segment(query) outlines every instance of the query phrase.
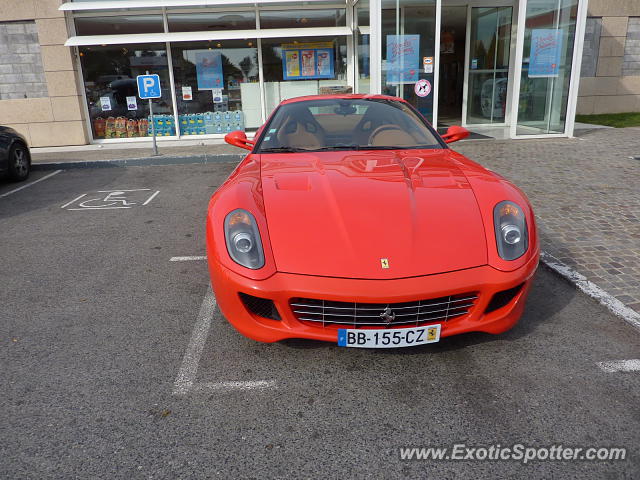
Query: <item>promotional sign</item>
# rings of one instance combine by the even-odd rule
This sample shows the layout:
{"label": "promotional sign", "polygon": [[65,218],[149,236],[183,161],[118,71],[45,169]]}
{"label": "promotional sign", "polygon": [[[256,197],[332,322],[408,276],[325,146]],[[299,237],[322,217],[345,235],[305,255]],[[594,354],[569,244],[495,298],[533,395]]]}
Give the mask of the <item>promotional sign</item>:
{"label": "promotional sign", "polygon": [[219,51],[207,50],[205,51],[198,51],[195,55],[196,64],[197,84],[199,90],[205,90],[217,88],[224,88],[224,84],[222,62],[222,56]]}
{"label": "promotional sign", "polygon": [[216,103],[222,103],[223,101],[223,89],[221,88],[214,88],[216,89],[212,89],[213,102]]}
{"label": "promotional sign", "polygon": [[108,111],[112,110],[111,101],[110,97],[106,96],[104,97],[100,97],[100,103],[102,112],[103,111]]}
{"label": "promotional sign", "polygon": [[472,70],[476,70],[478,67],[478,60],[477,58],[473,58],[471,64],[471,68]]}
{"label": "promotional sign", "polygon": [[334,68],[334,50],[332,42],[316,42],[318,43],[294,44],[282,44],[283,76],[284,80],[325,79],[332,79],[335,77]]}
{"label": "promotional sign", "polygon": [[182,89],[182,99],[185,101],[190,101],[193,99],[192,92],[192,87],[190,86],[183,86]]}
{"label": "promotional sign", "polygon": [[134,96],[127,96],[126,98],[127,106],[128,110],[137,110],[137,98]]}
{"label": "promotional sign", "polygon": [[433,57],[423,57],[423,61],[424,73],[428,74],[432,74],[433,72]]}
{"label": "promotional sign", "polygon": [[137,75],[138,96],[142,99],[146,99],[161,98],[161,89],[159,76],[156,74],[150,74],[146,75]]}
{"label": "promotional sign", "polygon": [[531,43],[528,78],[543,78],[558,77],[559,73],[559,66],[561,59],[562,46],[563,42],[562,31],[554,29],[533,29],[531,36]]}
{"label": "promotional sign", "polygon": [[387,77],[386,84],[409,83],[418,81],[419,67],[419,45],[420,35],[387,35]]}
{"label": "promotional sign", "polygon": [[419,97],[425,97],[429,95],[431,91],[431,85],[429,81],[425,79],[421,79],[416,82],[416,83],[414,87],[415,94]]}

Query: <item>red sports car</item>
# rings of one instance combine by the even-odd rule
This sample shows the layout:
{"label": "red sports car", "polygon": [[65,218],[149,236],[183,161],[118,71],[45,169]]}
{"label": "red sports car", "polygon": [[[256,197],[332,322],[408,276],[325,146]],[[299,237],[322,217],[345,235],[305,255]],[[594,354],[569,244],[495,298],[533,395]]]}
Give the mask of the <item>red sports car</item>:
{"label": "red sports car", "polygon": [[533,211],[525,195],[507,180],[448,148],[446,144],[469,135],[463,127],[451,127],[442,138],[412,106],[400,98],[376,95],[335,95],[302,97],[283,101],[251,141],[240,131],[227,134],[226,142],[252,151],[210,199],[206,225],[208,263],[214,291],[222,313],[240,333],[257,341],[272,342],[294,337],[336,342],[339,346],[377,348],[411,346],[438,341],[442,337],[473,331],[500,333],[512,328],[522,314],[539,258],[539,248]]}

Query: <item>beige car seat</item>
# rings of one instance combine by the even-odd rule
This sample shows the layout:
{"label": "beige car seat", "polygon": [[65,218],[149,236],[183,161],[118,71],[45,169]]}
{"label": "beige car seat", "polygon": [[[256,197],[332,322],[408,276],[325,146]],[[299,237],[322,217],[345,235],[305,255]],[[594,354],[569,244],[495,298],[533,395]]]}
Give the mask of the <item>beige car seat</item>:
{"label": "beige car seat", "polygon": [[277,135],[279,141],[281,145],[294,148],[315,149],[319,148],[325,145],[325,140],[324,135],[320,128],[316,123],[309,120],[300,120],[291,116],[287,120],[280,129]]}

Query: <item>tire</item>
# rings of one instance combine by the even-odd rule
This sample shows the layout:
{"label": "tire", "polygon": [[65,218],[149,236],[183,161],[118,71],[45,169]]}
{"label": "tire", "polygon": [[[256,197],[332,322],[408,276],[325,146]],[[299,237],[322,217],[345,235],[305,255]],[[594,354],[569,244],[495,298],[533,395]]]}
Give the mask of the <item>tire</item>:
{"label": "tire", "polygon": [[29,152],[27,147],[19,143],[15,143],[11,148],[9,152],[8,165],[9,178],[14,181],[24,181],[29,175],[31,164]]}

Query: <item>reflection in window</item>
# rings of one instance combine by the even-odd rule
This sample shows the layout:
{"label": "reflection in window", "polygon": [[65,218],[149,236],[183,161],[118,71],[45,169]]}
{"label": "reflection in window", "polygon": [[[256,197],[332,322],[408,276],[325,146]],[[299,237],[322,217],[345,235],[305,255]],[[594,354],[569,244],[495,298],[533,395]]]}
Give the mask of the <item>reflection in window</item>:
{"label": "reflection in window", "polygon": [[221,134],[236,130],[255,129],[262,123],[258,77],[257,50],[255,39],[176,43],[172,44],[172,55],[180,131],[181,135]]}
{"label": "reflection in window", "polygon": [[256,28],[256,18],[254,12],[217,12],[215,13],[210,13],[168,14],[168,26],[170,32],[210,31],[223,30],[244,30]]}
{"label": "reflection in window", "polygon": [[150,33],[160,33],[164,31],[162,17],[161,15],[129,15],[125,16],[80,17],[75,19],[76,29],[77,35],[106,35],[127,34]]}
{"label": "reflection in window", "polygon": [[[267,112],[268,115],[283,99],[315,94],[352,92],[350,88],[346,88],[347,84],[346,72],[347,64],[347,49],[345,37],[305,37],[292,41],[286,38],[276,39],[262,39],[263,70]],[[334,61],[330,64],[326,63],[325,59]],[[330,56],[324,56],[328,51],[332,52]],[[283,51],[286,56],[283,61]]]}
{"label": "reflection in window", "polygon": [[159,74],[162,90],[162,98],[153,100],[157,136],[175,136],[175,129],[170,90],[167,56],[163,44],[149,44],[142,46],[122,45],[81,47],[79,52],[83,73],[85,91],[94,139],[123,138],[146,136],[150,133],[148,101],[138,99],[136,76],[147,72]]}

